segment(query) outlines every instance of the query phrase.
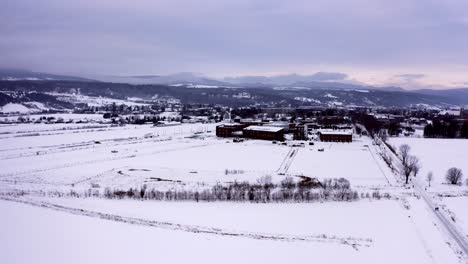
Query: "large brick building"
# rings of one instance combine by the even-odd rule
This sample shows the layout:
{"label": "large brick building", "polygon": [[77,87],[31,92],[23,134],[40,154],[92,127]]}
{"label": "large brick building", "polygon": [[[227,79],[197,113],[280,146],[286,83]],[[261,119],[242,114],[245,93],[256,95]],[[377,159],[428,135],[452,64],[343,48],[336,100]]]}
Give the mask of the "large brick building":
{"label": "large brick building", "polygon": [[319,132],[320,140],[324,142],[352,142],[352,131],[344,130],[330,130],[326,131],[321,131]]}
{"label": "large brick building", "polygon": [[248,138],[256,139],[273,140],[283,141],[284,139],[284,128],[280,127],[266,126],[250,126],[243,129],[243,137]]}
{"label": "large brick building", "polygon": [[227,124],[223,124],[216,126],[216,136],[221,137],[232,137],[234,132],[239,132],[243,130],[244,128],[248,126],[247,124],[231,123],[225,123]]}

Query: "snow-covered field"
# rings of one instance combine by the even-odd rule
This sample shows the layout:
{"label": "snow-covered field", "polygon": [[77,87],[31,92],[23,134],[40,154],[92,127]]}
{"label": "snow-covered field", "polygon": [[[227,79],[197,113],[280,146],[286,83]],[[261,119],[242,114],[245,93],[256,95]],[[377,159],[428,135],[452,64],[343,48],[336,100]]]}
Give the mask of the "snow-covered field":
{"label": "snow-covered field", "polygon": [[[164,153],[177,152],[182,155],[184,150],[208,147],[209,145],[204,138],[208,136],[214,143],[225,143],[213,138],[212,131],[215,125],[193,124],[169,127],[154,127],[150,125],[117,127],[98,125],[98,126],[83,124],[79,127],[75,124],[62,124],[60,129],[56,123],[45,129],[46,125],[27,124],[20,131],[19,126],[13,126],[14,130],[5,125],[0,128],[11,133],[0,136],[0,165],[3,169],[0,173],[1,188],[8,188],[32,190],[69,189],[72,184],[80,183],[83,188],[87,189],[94,178],[101,178],[108,179],[107,184],[113,186],[122,186],[121,179],[127,188],[134,184],[140,187],[143,180],[153,176],[161,177],[159,170],[170,168],[179,168],[180,159],[174,159],[172,165],[167,163],[171,161],[165,158],[166,163],[158,163],[159,158],[163,161],[165,157]],[[153,169],[157,171],[149,171],[144,176],[129,180],[127,176],[117,173],[121,170],[132,169]],[[200,154],[189,158],[197,160],[204,160]],[[34,131],[35,125],[38,129],[33,133],[24,131]],[[195,139],[185,137],[197,135]],[[113,179],[117,175],[121,175],[120,179]]]}
{"label": "snow-covered field", "polygon": [[[113,126],[105,124],[15,124],[0,126],[0,253],[3,263],[127,263],[135,261],[143,263],[165,262],[180,263],[280,263],[303,262],[338,263],[461,263],[465,260],[450,246],[451,240],[431,213],[432,208],[396,183],[395,176],[379,155],[379,150],[368,137],[357,138],[351,143],[325,143],[317,142],[313,145],[298,146],[273,144],[269,141],[247,140],[241,143],[234,143],[229,139],[217,138],[214,134],[216,124],[185,124],[169,127],[154,127],[150,125]],[[288,176],[294,177],[300,175],[319,178],[347,178],[358,192],[372,192],[377,189],[390,192],[395,197],[381,200],[366,198],[351,202],[288,203],[182,202],[145,201],[124,199],[45,197],[43,192],[58,191],[65,194],[71,190],[83,192],[91,188],[102,191],[106,188],[138,188],[145,184],[150,188],[162,190],[206,188],[220,182],[247,181],[255,184],[259,178],[269,175],[276,184]],[[420,156],[415,144],[413,153]]]}
{"label": "snow-covered field", "polygon": [[[457,259],[429,219],[424,216],[424,207],[420,206],[421,201],[412,201],[416,206],[422,208],[421,217],[415,217],[397,201],[364,201],[353,203],[300,204],[173,203],[81,199],[48,199],[45,205],[60,204],[61,212],[0,200],[0,210],[8,216],[0,218],[1,240],[2,259],[9,263],[101,263],[126,263],[137,260],[142,263],[164,262],[181,263],[191,262],[226,263],[282,263],[310,261],[325,263],[378,263],[458,263]],[[107,218],[103,218],[91,212],[103,212]],[[80,209],[71,214],[65,212],[71,208]],[[81,217],[77,211],[89,215]],[[43,243],[45,237],[48,243]]]}
{"label": "snow-covered field", "polygon": [[[383,186],[389,183],[386,177],[386,173],[390,174],[387,167],[378,161],[379,157],[373,152],[370,140],[367,138],[360,138],[351,143],[336,143],[318,142],[313,146],[309,146],[306,148],[301,148],[291,166],[290,171],[296,174],[302,174],[306,176],[316,177],[320,179],[327,178],[345,178],[351,181],[353,185],[376,186]],[[317,150],[324,148],[323,153]]]}
{"label": "snow-covered field", "polygon": [[25,106],[20,104],[10,103],[9,103],[1,107],[0,108],[0,112],[5,113],[12,113],[10,112],[17,113],[27,113],[31,112],[31,110]]}
{"label": "snow-covered field", "polygon": [[[379,159],[374,149],[370,148],[370,140],[366,138],[357,139],[354,143],[333,143],[323,144],[319,142],[314,146],[294,147],[273,144],[269,141],[249,140],[242,143],[234,143],[228,139],[219,139],[214,136],[215,124],[187,124],[170,127],[154,127],[150,125],[129,125],[120,127],[98,124],[27,124],[21,125],[0,126],[0,135],[0,165],[3,169],[0,173],[1,189],[46,190],[88,189],[91,184],[98,184],[103,189],[107,187],[118,188],[141,187],[144,183],[160,189],[175,184],[166,182],[152,182],[151,177],[174,181],[181,181],[186,188],[201,184],[214,184],[218,182],[248,181],[253,182],[264,176],[271,176],[277,183],[287,175],[303,175],[319,178],[347,178],[354,186],[389,186],[388,176],[391,172]],[[324,153],[316,150],[321,147],[325,148]],[[341,166],[333,166],[337,161]],[[226,173],[227,170],[239,173]],[[357,162],[362,166],[353,166]]]}
{"label": "snow-covered field", "polygon": [[438,139],[406,137],[391,137],[389,141],[391,145],[395,146],[397,148],[404,144],[408,144],[411,148],[411,153],[419,158],[421,163],[421,170],[418,177],[422,180],[425,180],[426,176],[429,172],[433,172],[434,180],[434,185],[439,188],[447,188],[447,186],[441,186],[445,181],[445,176],[448,169],[452,167],[460,168],[465,173],[465,180],[468,175],[468,140],[460,139]]}
{"label": "snow-covered field", "polygon": [[[31,120],[36,120],[42,117],[49,118],[53,117],[54,119],[62,118],[66,121],[71,119],[75,121],[80,120],[92,120],[99,121],[103,120],[103,115],[101,114],[84,114],[62,113],[56,113],[52,114],[46,113],[48,114],[33,114],[23,115],[25,114],[19,115],[9,115],[5,117],[1,118],[2,120],[13,121],[17,121],[19,117],[25,118]],[[18,124],[21,126],[27,126],[27,124]],[[33,124],[37,127],[38,124]],[[63,127],[63,124],[59,124],[57,125],[62,125]]]}

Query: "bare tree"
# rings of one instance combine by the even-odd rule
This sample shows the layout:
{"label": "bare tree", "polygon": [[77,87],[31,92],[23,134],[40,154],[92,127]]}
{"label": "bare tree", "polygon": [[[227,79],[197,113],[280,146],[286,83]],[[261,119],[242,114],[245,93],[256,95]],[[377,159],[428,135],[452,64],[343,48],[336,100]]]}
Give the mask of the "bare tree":
{"label": "bare tree", "polygon": [[404,144],[399,147],[399,153],[401,160],[404,166],[405,165],[406,165],[408,161],[408,157],[410,156],[410,149],[411,149],[409,145],[405,144]]}
{"label": "bare tree", "polygon": [[259,179],[257,181],[260,186],[263,187],[263,191],[264,197],[266,200],[266,201],[270,201],[271,192],[274,187],[274,185],[272,182],[272,177],[268,175],[263,177],[262,177]]}
{"label": "bare tree", "polygon": [[421,167],[419,161],[419,160],[416,156],[412,156],[408,158],[408,165],[412,167],[413,169],[413,176],[416,177],[419,172]]}
{"label": "bare tree", "polygon": [[433,173],[431,172],[429,172],[426,177],[427,183],[428,181],[428,186],[431,187],[431,183],[433,179]]}
{"label": "bare tree", "polygon": [[338,199],[343,200],[345,200],[347,196],[351,194],[350,186],[350,182],[347,179],[341,178],[337,180],[335,186],[336,184],[337,196],[338,194]]}
{"label": "bare tree", "polygon": [[414,156],[408,155],[405,159],[405,163],[402,162],[401,168],[401,172],[405,178],[405,183],[408,184],[410,176],[413,175],[415,178],[418,173],[420,169],[419,159],[418,158]]}
{"label": "bare tree", "polygon": [[457,185],[461,183],[463,175],[461,169],[454,167],[453,167],[449,169],[446,174],[446,179],[447,183],[455,185]]}
{"label": "bare tree", "polygon": [[379,136],[384,143],[387,141],[388,137],[387,130],[382,130],[384,129],[380,130],[379,135]]}

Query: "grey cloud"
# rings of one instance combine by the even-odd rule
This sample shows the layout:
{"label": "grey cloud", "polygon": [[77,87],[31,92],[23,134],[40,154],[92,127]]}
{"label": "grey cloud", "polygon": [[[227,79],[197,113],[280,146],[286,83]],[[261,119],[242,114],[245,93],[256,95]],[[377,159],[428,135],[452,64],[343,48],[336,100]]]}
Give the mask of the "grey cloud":
{"label": "grey cloud", "polygon": [[292,85],[298,83],[318,82],[337,81],[348,81],[348,75],[344,73],[334,72],[318,72],[311,75],[287,74],[289,75],[262,76],[249,76],[227,77],[222,80],[227,82],[235,84],[250,83],[260,83],[274,85]]}
{"label": "grey cloud", "polygon": [[418,79],[426,77],[426,75],[424,74],[402,74],[398,75],[395,75],[396,78],[411,79]]}
{"label": "grey cloud", "polygon": [[421,81],[423,78],[430,77],[425,74],[417,74],[410,73],[406,74],[403,74],[395,75],[390,78],[386,84],[386,85],[393,86],[398,86],[411,89],[414,88],[427,88],[427,85],[423,84]]}
{"label": "grey cloud", "polygon": [[[0,10],[0,66],[32,68],[39,71],[80,72],[124,75],[137,74],[162,74],[183,71],[203,72],[207,74],[261,72],[295,72],[291,69],[300,64],[304,73],[323,68],[333,69],[337,65],[344,65],[358,69],[387,68],[397,68],[410,65],[416,67],[435,66],[447,64],[466,65],[468,61],[468,26],[466,22],[468,15],[468,2],[461,0],[436,1],[418,0],[358,0],[318,1],[242,0],[159,1],[87,0],[68,1],[58,0],[7,0]],[[338,79],[347,77],[320,73],[315,78]]]}
{"label": "grey cloud", "polygon": [[317,72],[311,76],[311,80],[312,79],[316,81],[339,81],[344,80],[348,78],[348,75],[344,73],[332,72]]}

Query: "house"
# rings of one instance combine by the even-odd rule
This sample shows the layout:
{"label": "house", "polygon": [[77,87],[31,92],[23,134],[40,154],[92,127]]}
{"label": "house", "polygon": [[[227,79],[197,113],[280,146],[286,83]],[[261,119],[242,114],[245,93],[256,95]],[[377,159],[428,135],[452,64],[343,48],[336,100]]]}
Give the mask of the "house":
{"label": "house", "polygon": [[323,130],[319,131],[320,140],[323,142],[352,142],[352,136],[353,134],[351,130]]}
{"label": "house", "polygon": [[280,127],[270,126],[249,126],[243,129],[243,137],[247,138],[258,139],[270,140],[283,141],[284,139],[284,128]]}
{"label": "house", "polygon": [[306,134],[307,128],[307,126],[305,125],[296,125],[294,129],[293,131],[292,129],[293,135],[294,140],[306,140],[307,138]]}

